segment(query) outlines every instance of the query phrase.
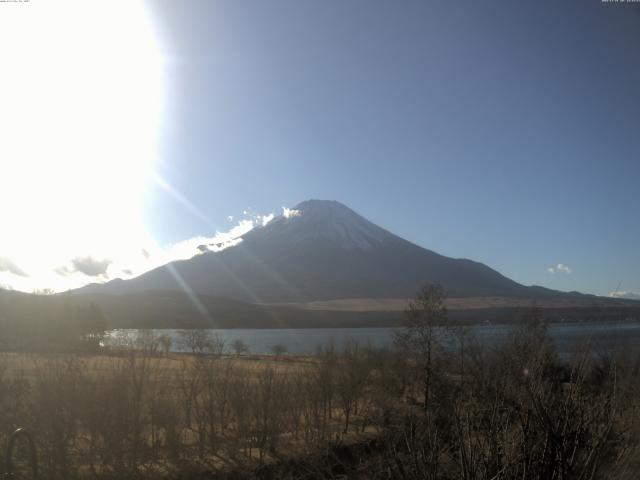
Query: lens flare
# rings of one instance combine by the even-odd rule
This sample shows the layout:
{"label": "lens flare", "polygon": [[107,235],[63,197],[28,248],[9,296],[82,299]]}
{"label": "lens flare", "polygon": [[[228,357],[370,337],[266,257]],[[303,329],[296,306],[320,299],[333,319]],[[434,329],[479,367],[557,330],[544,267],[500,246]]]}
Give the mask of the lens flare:
{"label": "lens flare", "polygon": [[152,179],[163,106],[163,62],[148,14],[141,2],[127,1],[94,2],[82,1],[37,2],[7,3],[0,17],[0,136],[1,188],[0,255],[10,259],[30,276],[18,278],[16,288],[26,290],[40,282],[57,289],[72,288],[72,275],[59,275],[53,270],[71,256],[89,254],[110,257],[122,255],[150,240],[141,222],[142,204]]}

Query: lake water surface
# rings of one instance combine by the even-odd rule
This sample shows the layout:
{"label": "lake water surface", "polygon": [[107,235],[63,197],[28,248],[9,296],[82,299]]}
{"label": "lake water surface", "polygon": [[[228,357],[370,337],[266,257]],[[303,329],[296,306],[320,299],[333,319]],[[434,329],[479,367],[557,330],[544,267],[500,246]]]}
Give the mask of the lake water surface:
{"label": "lake water surface", "polygon": [[[367,344],[378,347],[391,346],[394,328],[350,328],[330,329],[213,329],[208,332],[218,335],[228,346],[234,339],[240,339],[246,343],[253,354],[269,354],[274,345],[285,345],[291,354],[315,354],[318,348],[333,343],[339,350],[347,341],[354,340],[363,345]],[[590,323],[567,323],[551,324],[548,330],[560,353],[567,353],[580,344],[588,340],[592,341],[596,349],[606,351],[624,348],[635,348],[640,346],[640,322]],[[173,340],[171,350],[178,352],[188,350],[182,341],[181,330],[145,330],[124,329],[110,331],[104,341],[105,345],[114,345],[126,343],[135,345],[136,340],[149,334],[170,336]],[[506,341],[514,327],[509,325],[478,325],[470,327],[469,331],[482,345],[497,346]]]}

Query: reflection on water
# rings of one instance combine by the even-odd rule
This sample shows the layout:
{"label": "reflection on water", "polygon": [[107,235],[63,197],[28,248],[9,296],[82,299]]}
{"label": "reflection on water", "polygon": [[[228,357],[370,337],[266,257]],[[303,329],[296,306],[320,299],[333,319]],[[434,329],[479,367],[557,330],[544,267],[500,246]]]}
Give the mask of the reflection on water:
{"label": "reflection on water", "polygon": [[[216,334],[229,346],[234,340],[239,339],[249,346],[251,354],[269,354],[274,345],[285,345],[291,354],[315,354],[318,347],[333,343],[339,350],[348,340],[354,340],[361,344],[382,347],[391,345],[394,328],[351,328],[335,329],[213,329],[208,331],[212,334]],[[566,353],[588,340],[592,341],[596,350],[606,351],[623,348],[635,348],[640,345],[640,322],[619,322],[617,323],[571,323],[553,324],[549,326],[549,333],[561,353]],[[182,340],[181,330],[146,330],[122,329],[110,331],[104,342],[105,345],[129,344],[133,345],[143,337],[166,335],[172,339],[171,351],[188,351]],[[470,328],[469,333],[476,338],[482,345],[497,346],[506,340],[514,327],[507,325],[477,325]]]}

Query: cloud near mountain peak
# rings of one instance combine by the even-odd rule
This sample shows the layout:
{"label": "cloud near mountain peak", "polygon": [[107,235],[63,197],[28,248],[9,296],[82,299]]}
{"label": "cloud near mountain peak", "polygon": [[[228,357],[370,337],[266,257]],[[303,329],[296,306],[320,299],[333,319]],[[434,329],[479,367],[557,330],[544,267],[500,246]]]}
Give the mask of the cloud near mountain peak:
{"label": "cloud near mountain peak", "polygon": [[[108,245],[91,251],[61,253],[55,262],[45,266],[24,255],[0,256],[0,288],[19,290],[28,292],[49,290],[60,291],[77,288],[93,282],[104,282],[118,278],[126,279],[135,277],[160,266],[176,260],[185,260],[206,252],[217,252],[238,244],[242,241],[241,237],[255,227],[266,226],[276,215],[272,213],[264,215],[256,214],[247,210],[243,218],[228,216],[228,220],[236,219],[235,224],[225,231],[217,231],[211,236],[197,236],[166,245],[159,245],[151,239],[147,241],[133,240],[130,246],[126,244],[117,249],[109,249]],[[21,268],[22,260],[32,267],[30,271]]]}
{"label": "cloud near mountain peak", "polygon": [[113,262],[109,259],[99,259],[89,255],[86,256],[76,257],[70,260],[69,264],[55,269],[55,273],[66,276],[78,272],[90,277],[97,277],[106,276],[109,265]]}

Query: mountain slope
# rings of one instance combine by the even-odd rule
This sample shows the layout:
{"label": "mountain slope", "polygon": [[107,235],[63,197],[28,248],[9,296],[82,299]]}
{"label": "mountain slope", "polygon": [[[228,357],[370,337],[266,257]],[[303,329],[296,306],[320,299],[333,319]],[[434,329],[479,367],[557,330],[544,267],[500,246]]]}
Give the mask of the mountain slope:
{"label": "mountain slope", "polygon": [[411,298],[425,282],[440,282],[452,297],[547,297],[561,294],[544,288],[522,286],[483,264],[465,259],[452,259],[415,245],[375,225],[338,202],[332,201],[311,200],[302,203],[262,227],[258,227],[243,236],[241,243],[220,252],[207,252],[188,260],[173,262],[130,280],[116,280],[103,285],[89,285],[79,292],[119,294],[161,290],[183,290],[187,288],[197,294],[221,296],[254,303],[295,302],[351,298]]}

